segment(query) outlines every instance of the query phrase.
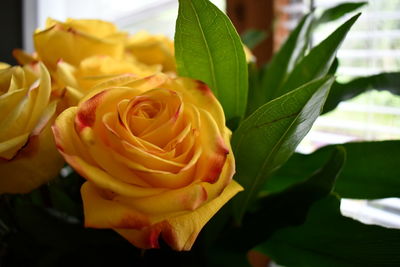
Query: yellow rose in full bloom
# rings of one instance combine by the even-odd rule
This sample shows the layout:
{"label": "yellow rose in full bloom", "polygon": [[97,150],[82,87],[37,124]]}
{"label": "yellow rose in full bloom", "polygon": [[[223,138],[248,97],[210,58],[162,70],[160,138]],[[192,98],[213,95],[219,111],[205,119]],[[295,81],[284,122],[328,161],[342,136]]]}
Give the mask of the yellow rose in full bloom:
{"label": "yellow rose in full bloom", "polygon": [[77,67],[81,61],[86,58],[95,55],[107,55],[117,59],[121,59],[124,53],[124,44],[127,37],[126,33],[118,31],[115,25],[111,23],[99,20],[82,20],[68,19],[64,22],[60,22],[52,19],[48,19],[44,30],[37,30],[34,35],[34,45],[38,56],[50,70],[54,70],[58,61],[62,60]]}
{"label": "yellow rose in full bloom", "polygon": [[243,188],[232,179],[235,168],[234,159],[230,145],[231,132],[225,125],[225,118],[222,108],[210,90],[204,83],[186,78],[172,78],[164,74],[160,73],[143,79],[135,80],[116,78],[114,82],[109,81],[81,101],[77,107],[71,107],[59,115],[53,127],[54,134],[58,148],[68,163],[87,179],[81,189],[86,227],[99,228],[111,228],[139,248],[157,248],[159,236],[175,250],[189,250],[204,225],[226,202]]}
{"label": "yellow rose in full bloom", "polygon": [[71,105],[77,104],[81,98],[91,91],[93,87],[100,83],[121,75],[129,75],[141,78],[154,74],[161,71],[161,65],[148,65],[138,62],[134,57],[127,57],[123,60],[119,60],[108,56],[103,56],[95,55],[87,58],[81,61],[78,67],[75,67],[61,60],[57,65],[57,69],[54,75],[54,77],[61,89],[66,87],[68,100]]}
{"label": "yellow rose in full bloom", "polygon": [[144,31],[141,31],[131,36],[128,40],[126,47],[126,51],[136,57],[140,61],[144,63],[149,65],[160,64],[163,66],[163,72],[176,72],[176,66],[174,54],[174,44],[172,40],[163,35],[153,35],[148,33]]}
{"label": "yellow rose in full bloom", "polygon": [[12,67],[2,66],[0,72],[0,186],[0,193],[26,193],[36,188],[42,184],[55,177],[63,165],[63,161],[56,148],[50,128],[56,109],[56,101],[51,101],[50,97],[51,91],[51,86],[49,73],[44,66],[35,65],[36,66]]}

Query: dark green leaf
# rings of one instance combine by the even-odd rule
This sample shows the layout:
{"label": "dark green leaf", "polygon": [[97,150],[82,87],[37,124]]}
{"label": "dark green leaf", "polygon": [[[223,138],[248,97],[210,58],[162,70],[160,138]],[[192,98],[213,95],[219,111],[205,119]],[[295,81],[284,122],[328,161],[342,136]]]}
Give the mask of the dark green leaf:
{"label": "dark green leaf", "polygon": [[357,14],[343,24],[322,42],[311,50],[309,54],[300,61],[274,96],[277,97],[288,92],[309,81],[326,75],[330,68],[336,56],[336,53],[348,32],[360,15],[361,14]]}
{"label": "dark green leaf", "polygon": [[315,202],[327,196],[332,190],[336,178],[342,169],[346,156],[345,150],[341,147],[337,147],[330,157],[319,170],[312,175],[305,181],[299,183],[279,193],[269,195],[259,200],[258,203],[259,208],[256,212],[247,214],[243,221],[242,227],[238,228],[236,233],[229,233],[228,244],[233,244],[234,248],[242,251],[246,251],[267,239],[272,233],[279,229],[286,227],[300,224],[304,222],[308,211],[311,205]]}
{"label": "dark green leaf", "polygon": [[77,203],[72,200],[66,193],[59,188],[55,186],[51,186],[53,187],[49,187],[49,191],[51,200],[53,207],[59,211],[75,217],[81,217],[82,209],[81,203]]}
{"label": "dark green leaf", "polygon": [[265,31],[253,29],[249,29],[243,34],[242,35],[242,40],[245,45],[250,49],[252,49],[255,47],[267,38],[267,34]]}
{"label": "dark green leaf", "polygon": [[207,266],[210,267],[230,266],[247,267],[251,267],[251,266],[248,262],[246,256],[246,252],[240,253],[238,253],[235,251],[230,250],[225,247],[213,247],[213,248],[207,251],[207,255],[208,259]]}
{"label": "dark green leaf", "polygon": [[329,75],[335,75],[336,72],[339,66],[339,61],[337,57],[336,56],[328,72]]}
{"label": "dark green leaf", "polygon": [[239,36],[228,17],[215,6],[207,0],[179,0],[179,12],[176,25],[175,42],[175,52],[179,75],[201,80],[209,85],[221,103],[223,107],[228,121],[234,119],[238,120],[243,116],[246,109],[248,80],[247,65],[242,43]]}
{"label": "dark green leaf", "polygon": [[260,87],[262,75],[263,75],[265,66],[259,70],[256,65],[253,61],[252,63],[248,64],[248,77],[249,81],[248,86],[248,102],[246,114],[247,115],[251,114],[250,112],[254,111],[256,106],[259,105],[256,103],[263,102],[259,100],[260,96],[260,91],[261,87]]}
{"label": "dark green leaf", "polygon": [[255,197],[269,175],[283,164],[291,156],[299,142],[303,139],[320,113],[334,78],[325,77],[309,83],[281,97],[269,102],[258,109],[246,119],[234,133],[232,139],[232,146],[236,160],[236,169],[237,173],[235,179],[246,189],[237,195],[234,200],[234,209],[237,220],[240,221],[247,207]]}
{"label": "dark green leaf", "polygon": [[265,103],[272,99],[275,92],[280,86],[289,73],[292,71],[295,65],[304,54],[309,42],[309,32],[312,20],[313,18],[311,14],[305,16],[292,32],[282,47],[273,57],[266,67],[262,70],[261,84],[256,88],[250,88],[253,97],[249,98],[248,113],[249,114]]}
{"label": "dark green leaf", "polygon": [[341,3],[331,8],[325,10],[321,15],[316,21],[315,24],[317,25],[323,23],[330,22],[341,18],[345,15],[349,13],[353,12],[367,4],[367,2],[348,2],[344,3]]}
{"label": "dark green leaf", "polygon": [[391,229],[370,225],[365,225],[352,219],[341,216],[340,209],[340,201],[334,196],[329,196],[314,204],[311,208],[306,221],[303,225],[280,230],[258,248],[258,249],[266,254],[279,264],[286,266],[308,267],[333,266],[349,267],[360,266],[400,266],[400,231],[395,229]]}
{"label": "dark green leaf", "polygon": [[76,172],[72,171],[67,177],[60,177],[51,181],[48,185],[48,190],[51,206],[55,209],[59,211],[80,219],[83,218],[82,199],[81,200],[80,188],[84,181],[84,178],[80,177]]}
{"label": "dark green leaf", "polygon": [[[400,178],[400,170],[398,166],[398,160],[400,148],[400,141],[383,141],[381,142],[364,142],[343,144],[347,152],[347,160],[344,168],[336,183],[335,190],[340,196],[347,198],[370,199],[393,197],[400,197]],[[320,165],[327,159],[335,146],[326,146],[309,155],[294,154],[283,167],[272,176],[266,183],[263,191],[266,193],[278,192],[284,190],[293,184],[304,180],[317,170]]]}
{"label": "dark green leaf", "polygon": [[400,95],[400,72],[395,72],[391,73],[383,73],[370,76],[357,78],[349,82],[344,84],[336,82],[332,85],[332,88],[324,107],[323,113],[329,112],[335,108],[341,102],[352,98],[368,90],[373,89],[381,91],[385,90],[397,95]]}

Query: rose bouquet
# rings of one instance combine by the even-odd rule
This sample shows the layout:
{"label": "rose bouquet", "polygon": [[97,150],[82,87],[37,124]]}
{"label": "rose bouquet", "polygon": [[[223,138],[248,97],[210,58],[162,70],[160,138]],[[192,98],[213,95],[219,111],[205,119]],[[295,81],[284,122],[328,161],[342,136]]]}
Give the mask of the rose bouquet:
{"label": "rose bouquet", "polygon": [[32,55],[18,49],[13,52],[21,66],[0,65],[0,194],[0,264],[6,266],[156,266],[163,264],[178,266],[241,266],[267,264],[270,258],[286,266],[395,266],[399,264],[400,231],[376,226],[366,225],[342,216],[339,209],[340,197],[368,199],[399,196],[397,158],[398,141],[349,143],[339,147],[327,146],[309,155],[293,153],[321,113],[334,109],[339,102],[357,95],[371,87],[399,92],[398,73],[388,73],[356,79],[347,84],[338,83],[333,76],[337,66],[336,52],[359,14],[350,18],[319,44],[311,46],[310,33],[320,24],[352,12],[363,4],[337,6],[327,11],[317,20],[312,13],[305,15],[282,47],[267,65],[259,69],[227,16],[207,0],[180,0],[174,43],[166,37],[140,32],[130,36],[110,23],[97,20],[68,20],[64,22],[48,19],[46,27],[33,33],[35,51]]}

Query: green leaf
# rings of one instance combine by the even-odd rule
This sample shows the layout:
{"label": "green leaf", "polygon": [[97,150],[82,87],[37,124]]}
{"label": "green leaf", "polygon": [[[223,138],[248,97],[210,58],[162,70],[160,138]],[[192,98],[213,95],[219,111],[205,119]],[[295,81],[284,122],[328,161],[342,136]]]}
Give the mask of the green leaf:
{"label": "green leaf", "polygon": [[247,251],[265,240],[273,233],[277,230],[285,227],[302,224],[305,220],[310,207],[315,202],[327,196],[332,190],[336,179],[343,167],[346,157],[346,153],[343,147],[337,147],[330,156],[328,160],[323,163],[322,167],[313,174],[306,180],[294,185],[286,190],[279,193],[269,195],[261,199],[257,202],[258,210],[255,212],[247,214],[243,221],[242,227],[238,228],[235,232],[229,233],[228,244],[233,244],[234,249],[241,251]]}
{"label": "green leaf", "polygon": [[263,75],[265,66],[259,70],[255,62],[252,62],[248,64],[248,81],[249,79],[248,88],[248,103],[247,107],[246,116],[252,113],[259,104],[256,103],[259,103],[261,105],[260,96],[260,91],[261,87],[260,87],[262,75]]}
{"label": "green leaf", "polygon": [[303,139],[320,113],[330,88],[333,81],[333,77],[325,77],[309,83],[281,97],[269,102],[258,109],[246,119],[234,133],[232,139],[232,146],[236,161],[236,169],[237,173],[235,179],[246,189],[237,195],[234,200],[234,211],[238,222],[245,212],[247,207],[255,197],[269,175],[283,164],[291,156],[299,142]]}
{"label": "green leaf", "polygon": [[241,253],[238,253],[234,251],[227,249],[227,247],[215,247],[215,246],[210,249],[207,246],[207,253],[206,255],[208,259],[207,264],[206,266],[211,267],[229,266],[248,267],[253,267],[248,263],[247,259],[246,254],[245,252]]}
{"label": "green leaf", "polygon": [[51,201],[53,208],[57,209],[59,211],[78,218],[82,217],[82,206],[81,202],[77,203],[72,200],[69,195],[60,188],[56,186],[49,186],[49,193]]}
{"label": "green leaf", "polygon": [[228,17],[215,6],[207,0],[179,0],[179,11],[176,25],[175,42],[175,52],[179,75],[201,80],[210,86],[210,87],[223,106],[227,120],[238,120],[243,116],[246,109],[248,80],[247,65],[242,43],[234,27]]}
{"label": "green leaf", "polygon": [[335,57],[335,58],[329,70],[328,69],[328,74],[331,75],[335,75],[336,72],[339,66],[339,61],[337,57]]}
{"label": "green leaf", "polygon": [[372,89],[383,91],[385,90],[397,95],[400,95],[400,72],[395,72],[391,73],[383,73],[370,76],[362,77],[357,78],[349,82],[344,84],[336,82],[332,85],[332,88],[327,100],[326,104],[324,107],[323,113],[328,112],[336,108],[338,104],[342,101],[348,100],[362,93]]}
{"label": "green leaf", "polygon": [[292,32],[280,50],[276,53],[268,64],[262,71],[259,87],[254,88],[250,88],[250,93],[251,97],[249,97],[248,114],[250,114],[259,107],[273,98],[274,93],[280,86],[283,81],[292,70],[301,57],[302,58],[309,43],[309,36],[311,25],[313,19],[312,14],[310,14],[303,17],[303,18],[297,26]]}
{"label": "green leaf", "polygon": [[270,257],[280,265],[302,267],[339,266],[343,267],[366,266],[400,266],[400,231],[396,229],[390,229],[372,225],[366,225],[346,217],[341,216],[339,199],[331,195],[314,204],[310,210],[307,220],[303,225],[280,230],[264,243],[256,249]]}
{"label": "green leaf", "polygon": [[254,29],[249,29],[242,34],[241,38],[243,42],[249,49],[253,49],[254,48],[259,44],[266,39],[268,35],[267,34],[265,31]]}
{"label": "green leaf", "polygon": [[321,15],[316,21],[315,23],[316,25],[333,21],[341,18],[345,15],[349,13],[353,12],[367,4],[367,2],[345,2],[347,3],[342,3],[335,6],[331,8],[325,10]]}
{"label": "green leaf", "polygon": [[309,54],[300,61],[273,97],[277,97],[290,91],[309,81],[326,75],[330,68],[336,56],[336,53],[348,32],[360,15],[359,13],[348,20],[317,46],[312,49]]}
{"label": "green leaf", "polygon": [[[398,160],[400,148],[400,141],[382,141],[380,142],[364,142],[343,144],[347,152],[347,160],[344,168],[336,183],[335,190],[341,197],[363,199],[372,199],[394,197],[400,197],[400,179],[400,170],[398,167]],[[298,154],[294,154],[283,167],[272,176],[266,183],[264,187],[263,192],[267,194],[282,191],[294,184],[304,180],[317,170],[320,165],[328,158],[335,146],[326,146],[309,155]]]}

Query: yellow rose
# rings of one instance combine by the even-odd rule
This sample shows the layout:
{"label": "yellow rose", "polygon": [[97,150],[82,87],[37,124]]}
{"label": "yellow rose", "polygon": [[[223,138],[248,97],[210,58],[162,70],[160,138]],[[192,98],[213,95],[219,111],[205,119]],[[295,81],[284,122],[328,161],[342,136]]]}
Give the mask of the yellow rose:
{"label": "yellow rose", "polygon": [[131,36],[128,40],[126,48],[127,52],[132,54],[140,61],[144,63],[149,65],[160,64],[163,66],[163,72],[176,72],[176,65],[174,55],[174,46],[173,41],[165,36],[161,35],[152,35],[144,31],[141,31]]}
{"label": "yellow rose", "polygon": [[174,250],[189,250],[203,226],[226,202],[243,188],[232,179],[235,168],[234,158],[230,146],[230,131],[225,125],[225,120],[222,108],[208,87],[202,82],[184,78],[172,78],[160,73],[140,80],[116,79],[114,83],[109,81],[98,88],[107,87],[111,88],[93,93],[84,98],[77,107],[72,107],[64,111],[57,119],[53,127],[57,147],[69,164],[87,179],[81,189],[86,227],[113,229],[139,248],[157,248],[160,235]]}
{"label": "yellow rose", "polygon": [[124,43],[128,35],[117,30],[116,26],[111,23],[99,20],[81,20],[67,19],[66,22],[61,22],[48,18],[45,30],[37,30],[34,35],[34,45],[39,58],[52,70],[54,70],[58,61],[62,60],[72,65],[77,66],[85,58],[95,55],[107,55],[118,59],[122,58],[124,51]]}
{"label": "yellow rose", "polygon": [[[0,193],[26,193],[36,188],[50,179],[55,177],[63,165],[63,161],[56,149],[50,127],[56,110],[56,101],[50,101],[51,88],[50,77],[48,72],[44,66],[40,64],[40,70],[35,71],[32,66],[1,68],[0,75]],[[35,73],[40,73],[38,78]]]}
{"label": "yellow rose", "polygon": [[95,85],[120,75],[131,75],[140,78],[146,77],[161,71],[161,65],[148,65],[138,62],[134,57],[128,57],[123,60],[119,60],[108,56],[92,56],[81,61],[78,67],[75,67],[61,60],[57,65],[57,69],[54,75],[60,88],[67,87],[67,93],[66,97],[71,105],[77,104],[81,98],[91,91],[91,90]]}

